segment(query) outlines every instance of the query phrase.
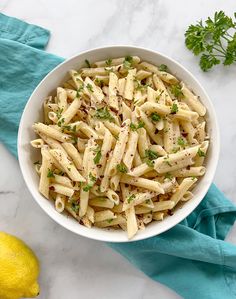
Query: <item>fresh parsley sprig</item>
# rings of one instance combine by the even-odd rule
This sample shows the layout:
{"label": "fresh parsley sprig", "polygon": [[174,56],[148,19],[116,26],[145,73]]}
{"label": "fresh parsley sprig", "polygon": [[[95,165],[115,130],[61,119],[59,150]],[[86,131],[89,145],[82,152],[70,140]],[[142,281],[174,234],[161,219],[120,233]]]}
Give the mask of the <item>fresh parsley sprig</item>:
{"label": "fresh parsley sprig", "polygon": [[[204,23],[201,19],[196,25],[190,25],[185,33],[185,43],[188,49],[192,51],[196,56],[201,54],[200,61],[199,63],[202,70],[207,71],[215,65],[220,64],[221,62],[225,65],[230,65],[236,62],[236,22],[230,17],[226,15],[223,11],[215,12],[213,19],[209,17]],[[236,20],[236,11],[233,16]]]}

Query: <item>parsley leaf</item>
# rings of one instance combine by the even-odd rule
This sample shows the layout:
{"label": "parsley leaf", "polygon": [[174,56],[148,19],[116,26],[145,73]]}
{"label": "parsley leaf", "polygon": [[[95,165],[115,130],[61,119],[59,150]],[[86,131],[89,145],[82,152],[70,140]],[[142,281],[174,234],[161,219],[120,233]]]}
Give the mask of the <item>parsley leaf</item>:
{"label": "parsley leaf", "polygon": [[199,157],[204,157],[207,155],[199,148],[197,153]]}
{"label": "parsley leaf", "polygon": [[90,92],[94,92],[93,87],[89,82],[86,86],[87,88]]}
{"label": "parsley leaf", "polygon": [[118,167],[116,167],[119,172],[123,173],[127,173],[127,171],[128,171],[126,166],[122,163],[121,163],[116,166]]}
{"label": "parsley leaf", "polygon": [[178,98],[182,98],[183,97],[183,93],[182,93],[180,84],[173,84],[172,86],[171,84],[170,90],[173,95]]}
{"label": "parsley leaf", "polygon": [[154,167],[154,162],[153,160],[157,159],[159,156],[157,152],[150,150],[145,150],[145,155],[144,160],[147,165],[152,168]]}
{"label": "parsley leaf", "polygon": [[171,114],[176,114],[178,111],[178,107],[176,103],[174,103],[171,107]]}
{"label": "parsley leaf", "polygon": [[158,67],[159,71],[163,71],[167,72],[168,69],[167,66],[168,65],[162,64]]}
{"label": "parsley leaf", "polygon": [[76,213],[78,213],[80,206],[78,203],[79,202],[74,202],[74,200],[71,204],[71,209]]}
{"label": "parsley leaf", "polygon": [[88,192],[94,185],[96,181],[97,180],[95,176],[94,177],[90,171],[89,176],[89,183],[83,187],[83,191]]}
{"label": "parsley leaf", "polygon": [[145,150],[145,157],[151,160],[154,160],[158,158],[159,156],[157,152],[150,150]]}
{"label": "parsley leaf", "polygon": [[54,172],[50,169],[48,169],[47,177],[50,178],[55,177]]}
{"label": "parsley leaf", "polygon": [[136,196],[133,194],[127,198],[127,202],[129,203],[133,200],[134,200]]}
{"label": "parsley leaf", "polygon": [[130,127],[132,131],[137,131],[139,129],[144,127],[145,125],[146,124],[142,121],[139,121],[137,125],[135,125],[135,124],[131,122]]}
{"label": "parsley leaf", "polygon": [[[187,48],[192,51],[194,55],[201,55],[200,60],[200,66],[203,71],[207,71],[217,64],[223,63],[224,65],[228,65],[232,64],[236,62],[236,22],[233,21],[231,17],[228,16],[222,11],[215,12],[213,19],[209,17],[205,22],[201,21],[194,25],[190,25],[185,33],[185,43]],[[236,13],[234,13],[234,18],[236,18]]]}
{"label": "parsley leaf", "polygon": [[109,120],[111,122],[115,121],[114,120],[114,118],[110,113],[107,107],[105,107],[103,108],[97,109],[95,115],[95,117],[101,119],[105,120]]}
{"label": "parsley leaf", "polygon": [[85,59],[85,62],[88,68],[91,68],[91,64],[90,64],[89,60]]}
{"label": "parsley leaf", "polygon": [[111,60],[110,58],[105,61],[106,66],[111,66],[112,62],[112,58]]}
{"label": "parsley leaf", "polygon": [[99,164],[100,160],[102,156],[101,154],[101,150],[99,146],[98,146],[96,150],[95,149],[96,154],[93,160],[95,164]]}
{"label": "parsley leaf", "polygon": [[186,144],[185,140],[181,137],[178,137],[177,142],[179,146],[185,146]]}
{"label": "parsley leaf", "polygon": [[160,115],[155,112],[153,112],[150,117],[151,117],[152,120],[156,122],[156,121],[160,121],[161,118]]}
{"label": "parsley leaf", "polygon": [[127,69],[131,68],[133,60],[134,59],[130,56],[126,56],[123,62],[123,65],[125,69]]}

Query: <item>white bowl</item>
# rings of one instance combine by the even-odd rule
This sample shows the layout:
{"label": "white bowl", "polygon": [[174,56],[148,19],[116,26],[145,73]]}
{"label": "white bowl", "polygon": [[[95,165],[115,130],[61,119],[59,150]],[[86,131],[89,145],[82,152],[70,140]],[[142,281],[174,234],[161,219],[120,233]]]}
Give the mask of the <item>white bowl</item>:
{"label": "white bowl", "polygon": [[153,222],[147,226],[144,231],[139,231],[132,241],[144,239],[160,234],[176,225],[189,215],[200,203],[211,185],[215,172],[219,155],[219,131],[215,113],[213,106],[208,96],[203,88],[194,76],[182,66],[174,60],[154,51],[142,48],[129,46],[111,46],[91,50],[81,53],[63,62],[49,73],[36,88],[32,94],[24,110],[21,120],[18,135],[18,151],[20,166],[25,182],[33,197],[45,212],[58,223],[69,230],[75,233],[89,238],[103,241],[118,242],[128,242],[126,232],[115,230],[107,230],[95,228],[90,229],[80,224],[72,218],[58,213],[55,209],[53,203],[44,198],[38,191],[39,178],[34,168],[33,162],[38,160],[40,152],[30,146],[30,141],[36,137],[32,129],[32,123],[42,120],[42,105],[44,98],[48,96],[58,86],[69,76],[67,74],[70,69],[80,69],[84,64],[85,58],[92,62],[109,58],[122,57],[129,55],[137,55],[143,60],[157,65],[162,64],[166,64],[171,72],[186,83],[193,90],[195,94],[200,96],[202,103],[207,107],[207,128],[210,135],[210,145],[206,161],[206,172],[204,176],[198,183],[193,192],[195,196],[188,202],[186,202],[182,208],[177,210],[172,216],[169,216],[161,222]]}

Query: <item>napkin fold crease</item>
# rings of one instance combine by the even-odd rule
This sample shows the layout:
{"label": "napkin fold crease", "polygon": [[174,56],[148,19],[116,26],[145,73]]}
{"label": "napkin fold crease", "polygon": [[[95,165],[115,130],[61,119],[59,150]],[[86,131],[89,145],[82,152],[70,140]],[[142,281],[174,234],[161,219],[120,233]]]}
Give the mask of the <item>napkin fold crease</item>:
{"label": "napkin fold crease", "polygon": [[[204,199],[194,211],[182,222],[163,234],[141,241],[125,243],[109,243],[108,245],[123,256],[152,279],[161,282],[174,290],[184,298],[189,299],[231,299],[236,298],[236,246],[224,241],[226,236],[236,219],[236,208],[213,183]],[[49,40],[50,35],[49,31],[36,25],[32,25],[15,18],[0,14],[0,135],[0,140],[17,159],[17,132],[20,119],[23,109],[33,90],[46,74],[63,61],[64,59],[55,55],[47,53],[44,50]]]}

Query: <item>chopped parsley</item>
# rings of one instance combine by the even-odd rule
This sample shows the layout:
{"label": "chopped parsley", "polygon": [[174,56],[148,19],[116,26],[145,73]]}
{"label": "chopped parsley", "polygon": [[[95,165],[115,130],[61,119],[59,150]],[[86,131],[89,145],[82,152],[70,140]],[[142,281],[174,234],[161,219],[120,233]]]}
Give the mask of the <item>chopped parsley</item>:
{"label": "chopped parsley", "polygon": [[172,84],[170,90],[173,95],[178,98],[182,98],[183,97],[183,93],[182,93],[180,84],[174,84],[173,86]]}
{"label": "chopped parsley", "polygon": [[90,92],[94,92],[93,87],[89,82],[86,86],[87,88]]}
{"label": "chopped parsley", "polygon": [[168,159],[169,159],[169,156],[165,157],[164,156],[164,161],[168,166],[172,166]]}
{"label": "chopped parsley", "polygon": [[192,180],[195,180],[196,178],[196,176],[192,176]]}
{"label": "chopped parsley", "polygon": [[150,150],[145,150],[145,155],[144,160],[147,165],[152,168],[154,167],[154,162],[153,160],[157,159],[159,156],[157,152]]}
{"label": "chopped parsley", "polygon": [[171,106],[171,114],[176,114],[178,111],[178,107],[176,103],[172,103],[174,104]]}
{"label": "chopped parsley", "polygon": [[72,202],[71,205],[71,209],[76,213],[78,213],[80,206],[78,202]]}
{"label": "chopped parsley", "polygon": [[63,111],[63,108],[58,108],[57,112],[56,110],[56,115],[58,119],[60,119]]}
{"label": "chopped parsley", "polygon": [[199,148],[197,153],[199,157],[204,157],[207,155]]}
{"label": "chopped parsley", "polygon": [[186,144],[185,140],[181,137],[178,137],[177,142],[179,146],[185,146]]}
{"label": "chopped parsley", "polygon": [[137,131],[139,129],[144,127],[145,125],[146,124],[142,121],[139,121],[137,125],[135,125],[135,124],[131,122],[130,127],[131,130],[133,131]]}
{"label": "chopped parsley", "polygon": [[162,64],[158,67],[159,71],[164,71],[165,73],[168,69],[167,65],[163,64]]}
{"label": "chopped parsley", "polygon": [[130,69],[132,65],[133,59],[131,56],[126,56],[123,62],[123,65],[125,69]]}
{"label": "chopped parsley", "polygon": [[112,218],[108,219],[107,218],[107,222],[110,224],[113,220]]}
{"label": "chopped parsley", "polygon": [[48,169],[47,177],[50,178],[55,177],[54,172],[50,169]]}
{"label": "chopped parsley", "polygon": [[89,176],[89,182],[88,184],[84,186],[83,191],[88,192],[94,185],[96,181],[97,180],[95,176],[94,177],[90,171]]}
{"label": "chopped parsley", "polygon": [[175,147],[172,149],[172,153],[177,153],[180,149],[180,147]]}
{"label": "chopped parsley", "polygon": [[127,202],[129,203],[134,200],[136,196],[133,194],[127,198]]}
{"label": "chopped parsley", "polygon": [[105,61],[106,66],[111,66],[112,62],[112,58],[111,60],[110,58]]}
{"label": "chopped parsley", "polygon": [[169,179],[170,181],[173,177],[170,173],[166,172],[168,173],[165,173],[165,178]]}
{"label": "chopped parsley", "polygon": [[71,135],[71,140],[73,144],[76,144],[78,140],[78,137],[74,135],[72,137]]}
{"label": "chopped parsley", "polygon": [[65,119],[63,118],[59,120],[57,124],[58,124],[59,127],[63,127],[62,126],[65,121]]}
{"label": "chopped parsley", "polygon": [[95,164],[99,164],[100,160],[102,156],[101,154],[101,150],[99,146],[93,151],[96,153],[96,154],[93,160]]}
{"label": "chopped parsley", "polygon": [[161,118],[160,115],[159,115],[155,112],[153,112],[150,117],[151,117],[152,121],[156,121],[154,122],[159,121],[160,121]]}
{"label": "chopped parsley", "polygon": [[80,94],[83,90],[84,88],[84,84],[83,82],[77,91],[76,96],[76,97],[80,97],[82,95]]}
{"label": "chopped parsley", "polygon": [[141,84],[141,82],[136,79],[134,80],[136,83],[135,91],[136,90],[145,91],[146,90],[148,86],[151,86],[148,84],[143,84],[145,85]]}
{"label": "chopped parsley", "polygon": [[85,59],[85,62],[88,68],[91,68],[91,64],[90,64],[89,60]]}
{"label": "chopped parsley", "polygon": [[150,150],[145,150],[145,157],[151,160],[154,160],[158,158],[159,156],[157,152]]}
{"label": "chopped parsley", "polygon": [[111,122],[115,121],[114,120],[114,118],[109,111],[107,107],[102,108],[98,109],[97,108],[95,115],[96,118],[105,120],[109,120]]}
{"label": "chopped parsley", "polygon": [[116,167],[119,172],[123,173],[127,173],[127,171],[128,171],[126,166],[122,163],[121,163],[116,166],[118,167]]}

